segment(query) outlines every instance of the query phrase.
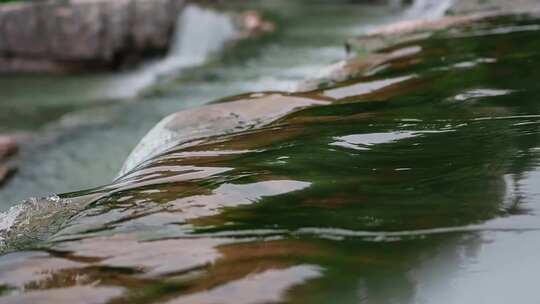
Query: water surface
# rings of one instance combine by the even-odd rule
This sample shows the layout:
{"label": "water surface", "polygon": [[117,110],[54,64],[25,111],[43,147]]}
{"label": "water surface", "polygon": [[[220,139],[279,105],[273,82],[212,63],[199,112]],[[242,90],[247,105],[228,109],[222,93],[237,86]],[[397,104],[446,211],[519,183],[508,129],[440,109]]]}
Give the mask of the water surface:
{"label": "water surface", "polygon": [[[208,136],[180,145],[138,166],[109,186],[31,202],[30,215],[37,214],[26,226],[20,216],[10,233],[4,235],[10,253],[0,258],[0,281],[3,285],[4,301],[46,299],[81,301],[89,298],[108,303],[509,303],[537,303],[536,278],[540,268],[537,258],[540,223],[540,113],[538,85],[540,57],[537,25],[540,20],[530,16],[514,16],[483,21],[467,27],[436,33],[433,37],[395,46],[391,50],[418,46],[421,51],[376,67],[376,72],[309,93],[287,93],[271,92],[230,98],[231,105],[243,102],[262,103],[269,98],[281,98],[290,102],[311,101],[270,123],[219,136]],[[40,214],[45,206],[55,212]]]}
{"label": "water surface", "polygon": [[32,196],[40,196],[77,190],[109,183],[115,176],[131,150],[144,134],[163,117],[180,110],[204,104],[221,97],[257,90],[293,90],[297,82],[318,73],[322,68],[345,57],[344,41],[369,26],[402,18],[414,18],[400,11],[383,6],[354,5],[345,1],[328,2],[324,1],[264,1],[239,4],[229,9],[236,12],[252,8],[260,10],[266,18],[275,22],[278,30],[273,34],[236,43],[225,42],[236,35],[231,29],[232,16],[218,8],[197,8],[192,6],[180,16],[176,43],[165,58],[154,60],[132,70],[108,73],[61,76],[12,76],[0,78],[0,132],[28,131],[37,135],[24,146],[18,158],[19,166],[18,174],[0,189],[0,211]]}

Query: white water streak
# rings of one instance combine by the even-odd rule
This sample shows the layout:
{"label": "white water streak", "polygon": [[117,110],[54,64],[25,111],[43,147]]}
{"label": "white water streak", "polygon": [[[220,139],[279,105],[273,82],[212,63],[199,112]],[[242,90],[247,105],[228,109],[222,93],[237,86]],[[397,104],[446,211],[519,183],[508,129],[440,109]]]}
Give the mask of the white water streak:
{"label": "white water streak", "polygon": [[207,60],[209,56],[223,48],[226,42],[234,38],[237,34],[232,17],[228,15],[194,5],[188,5],[179,16],[177,22],[176,31],[168,55],[163,59],[147,63],[134,71],[126,73],[110,84],[110,90],[115,89],[115,98],[132,98],[137,96],[141,91],[157,82],[160,78],[169,77],[187,68],[203,64]]}

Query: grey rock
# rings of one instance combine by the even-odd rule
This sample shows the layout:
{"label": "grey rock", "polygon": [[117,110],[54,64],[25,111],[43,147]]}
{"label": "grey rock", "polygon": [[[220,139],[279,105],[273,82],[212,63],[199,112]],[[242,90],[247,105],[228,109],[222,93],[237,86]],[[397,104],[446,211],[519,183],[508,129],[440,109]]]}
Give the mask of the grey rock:
{"label": "grey rock", "polygon": [[105,67],[112,66],[120,59],[138,57],[149,52],[163,52],[168,48],[175,26],[178,14],[184,6],[184,0],[77,0],[65,1],[47,0],[49,1],[13,3],[0,5],[0,72],[54,72],[93,67]]}

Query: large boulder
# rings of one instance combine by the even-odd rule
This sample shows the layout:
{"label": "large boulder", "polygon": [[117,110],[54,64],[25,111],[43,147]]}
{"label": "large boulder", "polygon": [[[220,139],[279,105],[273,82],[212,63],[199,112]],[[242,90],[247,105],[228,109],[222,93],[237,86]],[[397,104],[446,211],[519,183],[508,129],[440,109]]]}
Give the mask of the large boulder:
{"label": "large boulder", "polygon": [[77,0],[63,1],[50,0],[37,2],[20,2],[0,5],[0,72],[62,71],[85,68],[111,66],[130,58],[136,57],[152,52],[162,52],[166,50],[172,37],[178,14],[184,6],[184,0]]}

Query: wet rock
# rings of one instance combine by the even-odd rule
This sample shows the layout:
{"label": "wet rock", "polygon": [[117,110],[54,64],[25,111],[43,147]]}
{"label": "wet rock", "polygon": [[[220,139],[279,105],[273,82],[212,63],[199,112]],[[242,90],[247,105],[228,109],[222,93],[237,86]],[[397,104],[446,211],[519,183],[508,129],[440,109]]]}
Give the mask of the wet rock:
{"label": "wet rock", "polygon": [[15,3],[0,5],[0,72],[59,72],[113,66],[120,63],[127,58],[137,57],[152,52],[162,52],[166,50],[172,37],[178,14],[184,6],[184,0],[119,0],[115,1],[101,0],[82,0],[60,1],[50,1]]}
{"label": "wet rock", "polygon": [[0,184],[1,186],[6,179],[13,173],[13,168],[6,165],[4,165],[0,164]]}
{"label": "wet rock", "polygon": [[296,90],[300,92],[305,92],[332,87],[336,84],[347,80],[356,77],[367,75],[377,69],[377,68],[393,61],[405,59],[417,54],[422,50],[418,47],[405,47],[400,49],[385,52],[366,54],[351,56],[351,58],[341,61],[328,67],[313,78],[306,79],[298,84]]}
{"label": "wet rock", "polygon": [[16,166],[12,162],[8,162],[8,158],[17,152],[18,148],[18,143],[26,137],[26,135],[0,135],[0,187],[16,170]]}
{"label": "wet rock", "polygon": [[349,54],[367,53],[371,53],[379,51],[394,45],[422,39],[429,37],[432,32],[468,24],[494,15],[494,13],[480,13],[474,14],[455,16],[447,16],[432,20],[410,20],[397,22],[375,28],[364,36],[349,39],[346,43],[346,49]]}
{"label": "wet rock", "polygon": [[14,153],[17,149],[17,142],[14,136],[0,135],[0,160],[4,159],[8,156]]}
{"label": "wet rock", "polygon": [[238,39],[252,37],[256,37],[267,33],[271,33],[276,31],[276,27],[274,23],[264,19],[264,17],[258,12],[254,10],[248,10],[239,16],[239,26],[237,26],[243,30],[238,34]]}
{"label": "wet rock", "polygon": [[170,115],[157,124],[139,143],[131,153],[120,172],[119,176],[124,175],[143,162],[174,146],[201,138],[234,132],[268,124],[296,110],[317,104],[327,104],[327,100],[319,100],[310,98],[291,96],[279,93],[255,93],[237,97],[236,100],[178,112]]}
{"label": "wet rock", "polygon": [[349,53],[372,53],[394,45],[427,38],[433,32],[466,25],[484,19],[503,15],[519,13],[536,14],[540,11],[540,1],[536,0],[503,1],[495,0],[458,0],[446,12],[446,16],[434,19],[420,19],[400,21],[375,28],[365,35],[351,39],[346,44],[346,48]]}
{"label": "wet rock", "polygon": [[507,15],[525,13],[531,16],[540,14],[540,0],[523,0],[510,4],[504,1],[490,0],[467,1],[463,0],[453,4],[446,13],[448,15],[434,19],[421,19],[400,21],[377,27],[361,36],[349,39],[345,44],[348,58],[329,67],[314,77],[304,81],[297,86],[297,91],[309,91],[331,86],[338,82],[344,81],[359,76],[368,75],[373,72],[384,63],[407,58],[421,51],[419,48],[407,47],[395,50],[396,46],[426,39],[435,33],[449,29],[456,29],[489,19]]}
{"label": "wet rock", "polygon": [[453,5],[449,12],[449,13],[454,14],[464,14],[474,12],[499,11],[497,12],[506,11],[523,11],[527,12],[539,10],[540,6],[540,1],[536,0],[515,0],[511,1],[501,0],[457,0]]}
{"label": "wet rock", "polygon": [[14,138],[9,136],[0,136],[0,185],[13,173],[15,168],[10,164],[6,163],[6,158],[12,154],[17,150],[17,144]]}

